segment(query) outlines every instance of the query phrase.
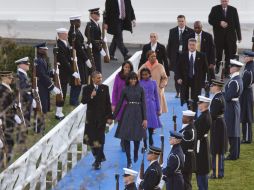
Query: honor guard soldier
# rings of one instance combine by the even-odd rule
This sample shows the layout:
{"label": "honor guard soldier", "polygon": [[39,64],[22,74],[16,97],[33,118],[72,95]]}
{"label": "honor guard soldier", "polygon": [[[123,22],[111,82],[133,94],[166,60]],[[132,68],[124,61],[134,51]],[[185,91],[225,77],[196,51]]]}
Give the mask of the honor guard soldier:
{"label": "honor guard soldier", "polygon": [[243,83],[243,90],[242,94],[240,98],[241,112],[242,132],[243,136],[242,141],[242,143],[251,143],[252,141],[252,133],[253,113],[253,92],[252,85],[254,82],[254,78],[253,80],[254,74],[254,52],[250,51],[246,51],[244,52],[245,58],[244,56],[244,61],[246,65],[244,69],[242,77]]}
{"label": "honor guard soldier", "polygon": [[226,104],[225,115],[224,114],[227,127],[227,133],[230,147],[229,148],[229,154],[226,158],[226,160],[236,160],[239,158],[240,154],[240,106],[239,99],[242,93],[243,89],[243,84],[242,79],[240,75],[240,70],[243,65],[244,64],[240,62],[235,60],[230,60],[230,79],[227,83],[225,87],[225,91],[224,96]]}
{"label": "honor guard soldier", "polygon": [[18,87],[20,91],[21,100],[23,113],[24,113],[24,119],[25,117],[27,127],[31,126],[30,125],[30,122],[32,107],[33,100],[31,83],[27,73],[28,72],[30,68],[30,64],[29,59],[28,57],[25,57],[15,61],[15,64],[16,62],[18,68],[17,71],[18,81],[19,79]]}
{"label": "honor guard soldier", "polygon": [[[79,29],[81,24],[80,17],[82,16],[78,15],[76,16],[72,16],[68,19],[70,19],[70,23],[71,25],[68,34],[68,41],[71,46],[72,50],[76,50],[76,57],[74,57],[73,52],[75,51],[72,51],[72,66],[73,68],[76,61],[77,65],[77,74],[74,75],[71,82],[70,99],[70,105],[77,106],[79,103],[79,97],[81,90],[81,85],[83,84],[87,84],[88,82],[88,68],[91,68],[91,63],[87,55],[84,43],[84,38],[82,34]],[[75,85],[74,80],[76,79],[74,78],[78,78],[81,80],[81,84]]]}
{"label": "honor guard soldier", "polygon": [[196,160],[195,155],[196,137],[196,131],[193,122],[196,114],[197,113],[190,110],[188,110],[181,112],[183,113],[182,122],[183,123],[182,128],[179,132],[182,133],[183,137],[181,142],[181,146],[184,154],[185,156],[185,160],[184,167],[182,172],[184,180],[184,190],[191,190],[192,188],[191,180],[192,178],[192,173],[195,173],[196,169]]}
{"label": "honor guard soldier", "polygon": [[211,100],[212,99],[202,96],[198,96],[199,99],[198,104],[198,108],[201,113],[199,117],[197,119],[194,124],[196,129],[197,134],[197,138],[196,159],[196,176],[198,188],[201,190],[208,190],[208,175],[210,171],[210,152],[208,138],[208,133],[212,125],[212,120],[211,116],[209,112],[209,107]]}
{"label": "honor guard soldier", "polygon": [[17,114],[16,113],[14,103],[15,105],[15,98],[14,93],[10,86],[12,84],[13,80],[13,73],[10,71],[0,71],[0,121],[4,134],[4,139],[0,139],[6,142],[2,142],[8,147],[4,150],[3,148],[3,152],[1,152],[0,156],[0,160],[2,160],[4,152],[7,156],[7,161],[10,161],[12,155],[12,151],[14,144],[14,134],[13,134],[16,124],[21,124],[21,120]]}
{"label": "honor guard soldier", "polygon": [[123,190],[137,190],[135,182],[135,177],[137,176],[138,172],[131,169],[125,168],[123,168],[124,172],[123,176],[124,178],[125,189]]}
{"label": "honor guard soldier", "polygon": [[[48,49],[45,42],[43,43],[41,43],[35,46],[37,49],[36,69],[36,75],[38,79],[38,86],[39,94],[42,106],[42,112],[45,114],[50,111],[50,94],[51,90],[54,94],[60,94],[61,92],[59,88],[55,87],[51,79],[52,75],[53,77],[53,73],[50,69],[50,67],[49,62],[48,64],[46,60],[47,58],[47,51]],[[54,71],[57,72],[59,71]]]}
{"label": "honor guard soldier", "polygon": [[150,163],[149,167],[146,170],[144,174],[144,180],[141,181],[140,186],[142,190],[160,190],[159,184],[162,176],[162,170],[160,165],[158,161],[158,159],[161,153],[161,149],[153,146],[149,146],[149,151],[147,155],[147,159]]}
{"label": "honor guard soldier", "polygon": [[62,111],[64,104],[66,96],[67,88],[68,84],[70,81],[72,76],[75,77],[80,77],[78,73],[74,73],[71,66],[71,57],[70,50],[68,44],[68,30],[65,28],[58,28],[57,30],[56,28],[58,38],[57,41],[57,53],[56,57],[59,70],[59,79],[60,81],[63,98],[63,100],[61,101],[56,101],[56,109],[55,118],[59,120],[63,119],[64,115]]}
{"label": "honor guard soldier", "polygon": [[166,182],[166,189],[169,190],[184,190],[184,180],[182,174],[182,170],[184,167],[184,154],[180,144],[182,140],[183,136],[182,134],[174,131],[170,131],[170,145],[172,145],[172,148],[167,160],[167,164],[166,168],[163,169],[163,178]]}
{"label": "honor guard soldier", "polygon": [[210,86],[210,90],[212,94],[214,94],[210,107],[210,112],[212,119],[212,126],[210,130],[211,153],[212,157],[212,168],[213,172],[210,178],[213,179],[219,178],[220,179],[224,177],[224,154],[227,150],[227,145],[228,141],[227,136],[227,129],[224,117],[225,107],[225,101],[222,93],[222,89],[224,84],[224,82],[218,80],[212,79],[212,83]]}
{"label": "honor guard soldier", "polygon": [[[90,22],[87,23],[85,30],[85,35],[87,38],[88,45],[89,47],[87,48],[91,48],[92,53],[91,55],[95,65],[94,65],[96,70],[100,72],[101,72],[101,54],[105,56],[105,52],[102,48],[102,44],[101,31],[100,26],[98,22],[100,19],[100,15],[99,8],[95,8],[93,9],[89,9],[90,15]],[[90,47],[91,45],[92,47],[92,48]]]}

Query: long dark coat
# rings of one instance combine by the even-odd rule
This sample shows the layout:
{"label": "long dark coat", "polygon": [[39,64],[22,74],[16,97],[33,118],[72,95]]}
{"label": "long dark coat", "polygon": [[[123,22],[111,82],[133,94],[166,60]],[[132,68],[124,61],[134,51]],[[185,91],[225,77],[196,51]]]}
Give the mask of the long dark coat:
{"label": "long dark coat", "polygon": [[[168,60],[167,57],[166,50],[165,46],[161,44],[158,42],[157,41],[157,46],[155,50],[157,57],[158,62],[163,65],[167,75],[168,76],[170,75],[169,68]],[[149,50],[151,50],[151,43],[147,43],[149,44],[145,44],[143,47],[142,53],[139,65],[138,69],[139,68],[147,61],[147,59],[146,55]]]}
{"label": "long dark coat", "polygon": [[183,138],[181,142],[181,146],[184,154],[185,154],[185,160],[184,165],[183,172],[188,173],[194,173],[196,170],[196,157],[195,153],[196,141],[197,136],[195,126],[194,128],[194,124],[191,123],[179,131],[179,132],[183,134]]}
{"label": "long dark coat", "polygon": [[228,139],[227,136],[227,129],[224,117],[225,107],[225,101],[222,92],[218,92],[220,93],[215,94],[211,102],[210,108],[210,112],[212,119],[212,126],[210,130],[211,151],[212,156],[213,155],[218,154],[224,154],[227,150]]}
{"label": "long dark coat", "polygon": [[[170,70],[174,71],[175,72],[178,62],[178,58],[180,53],[179,50],[179,35],[178,26],[171,29],[170,28],[168,41],[167,48],[167,55],[169,59]],[[194,31],[194,30],[186,26],[184,32],[183,30],[182,37],[183,43],[186,42],[186,37],[195,32]]]}
{"label": "long dark coat", "polygon": [[[242,93],[243,89],[243,83],[241,78],[240,75],[236,75],[238,76],[235,76],[229,80],[225,87],[225,91],[224,96],[226,103],[225,115],[225,119],[227,127],[227,133],[228,137],[240,137],[240,105],[239,100],[238,100]],[[236,101],[234,101],[234,98],[236,98]]]}
{"label": "long dark coat", "polygon": [[199,175],[205,175],[209,173],[210,171],[210,164],[211,166],[210,157],[210,151],[208,139],[208,133],[212,125],[212,119],[210,114],[208,110],[203,112],[202,112],[200,116],[197,119],[194,124],[196,128],[197,134],[197,141],[196,160],[196,173]]}
{"label": "long dark coat", "polygon": [[166,187],[167,190],[184,190],[184,181],[181,170],[184,168],[184,154],[180,144],[178,144],[173,146],[171,151],[167,160],[167,164],[166,168],[163,169],[163,174],[166,178]]}
{"label": "long dark coat", "polygon": [[89,144],[87,145],[93,146],[100,145],[105,143],[105,131],[107,119],[113,118],[112,117],[112,115],[110,99],[109,90],[108,86],[101,84],[98,88],[96,94],[97,92],[96,96],[91,99],[91,94],[95,87],[92,85],[85,86],[83,89],[83,94],[81,102],[84,104],[87,104],[86,117],[84,136],[84,144]]}
{"label": "long dark coat", "polygon": [[135,183],[131,183],[131,184],[126,185],[124,190],[137,190],[136,184]]}
{"label": "long dark coat", "polygon": [[50,91],[53,90],[54,86],[54,85],[50,77],[52,77],[52,73],[50,69],[49,65],[44,58],[38,55],[38,57],[36,60],[36,75],[38,78],[38,84],[39,94],[42,106],[42,109],[43,113],[48,113],[46,112],[50,111]]}
{"label": "long dark coat", "polygon": [[243,79],[243,91],[240,98],[241,112],[241,122],[245,122],[252,123],[253,121],[253,94],[252,85],[254,81],[253,79],[254,75],[254,62],[252,61],[247,63],[243,72],[242,81]]}
{"label": "long dark coat", "polygon": [[[196,51],[196,55],[194,63],[194,67],[195,73],[193,77],[194,83],[194,89],[192,89],[193,93],[192,94],[192,99],[197,102],[198,101],[198,97],[201,93],[202,86],[204,83],[205,76],[208,69],[206,56],[203,53]],[[188,94],[189,89],[187,87],[188,81],[189,61],[189,52],[184,52],[180,55],[178,65],[175,75],[176,73],[176,80],[181,79],[182,79],[181,92],[181,101],[183,102],[187,102],[189,98],[189,92]]]}
{"label": "long dark coat", "polygon": [[[116,30],[116,23],[118,23],[119,16],[120,12],[119,9],[118,0],[106,0],[105,7],[106,15],[105,13],[104,21],[108,26],[108,30],[106,31],[110,34],[115,35],[117,31]],[[131,32],[132,34],[132,25],[131,21],[134,20],[135,20],[135,16],[131,1],[132,0],[125,0],[125,6],[126,16],[123,22],[123,30],[126,30]]]}
{"label": "long dark coat", "polygon": [[70,50],[67,44],[67,47],[64,42],[59,39],[58,38],[57,43],[58,48],[57,61],[60,63],[59,68],[59,76],[61,84],[65,84],[69,83],[72,77],[73,72],[73,68],[71,66],[71,57]]}

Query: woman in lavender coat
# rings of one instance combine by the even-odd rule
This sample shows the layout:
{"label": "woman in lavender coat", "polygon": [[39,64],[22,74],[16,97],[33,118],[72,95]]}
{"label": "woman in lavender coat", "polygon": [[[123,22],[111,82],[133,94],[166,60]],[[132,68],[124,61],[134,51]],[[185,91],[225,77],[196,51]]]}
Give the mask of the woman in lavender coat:
{"label": "woman in lavender coat", "polygon": [[[149,134],[149,145],[152,146],[153,144],[153,140],[152,136],[153,134],[153,130],[156,128],[160,128],[162,127],[159,117],[161,115],[159,98],[158,94],[156,81],[151,79],[151,73],[149,69],[147,68],[143,68],[140,72],[140,86],[143,87],[143,88],[145,92],[146,108],[147,118],[147,126]],[[147,147],[146,140],[144,141],[145,147]]]}
{"label": "woman in lavender coat", "polygon": [[[133,66],[131,62],[129,61],[124,61],[122,65],[121,70],[116,76],[114,82],[112,96],[112,110],[114,113],[115,109],[115,108],[120,99],[122,90],[125,86],[126,82],[126,79],[129,74],[129,73],[133,71]],[[126,104],[126,102],[125,100],[116,118],[116,121],[119,123],[123,112],[123,110]],[[121,139],[121,145],[123,152],[125,151],[124,148],[123,142]],[[120,125],[118,123],[117,132],[115,133],[118,133],[120,129]]]}

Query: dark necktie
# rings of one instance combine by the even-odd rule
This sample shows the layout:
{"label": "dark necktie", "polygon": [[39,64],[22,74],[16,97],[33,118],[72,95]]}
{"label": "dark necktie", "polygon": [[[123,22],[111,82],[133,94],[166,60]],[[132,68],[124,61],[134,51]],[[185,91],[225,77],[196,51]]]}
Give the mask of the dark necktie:
{"label": "dark necktie", "polygon": [[179,40],[179,44],[182,45],[183,45],[183,43],[182,36],[183,32],[184,31],[180,30]]}
{"label": "dark necktie", "polygon": [[121,6],[120,7],[121,11],[121,15],[120,16],[122,20],[124,20],[126,15],[125,10],[125,0],[121,0]]}
{"label": "dark necktie", "polygon": [[189,62],[189,74],[188,75],[191,80],[193,77],[193,67],[194,63],[193,54],[191,54]]}

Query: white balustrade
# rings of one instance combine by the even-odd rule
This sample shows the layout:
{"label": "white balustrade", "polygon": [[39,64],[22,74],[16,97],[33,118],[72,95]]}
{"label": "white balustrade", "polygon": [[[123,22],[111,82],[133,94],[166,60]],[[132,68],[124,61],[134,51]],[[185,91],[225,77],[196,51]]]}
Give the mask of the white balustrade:
{"label": "white balustrade", "polygon": [[[58,178],[58,174],[60,174],[61,178],[68,172],[68,164],[71,164],[72,169],[77,163],[78,153],[81,158],[85,156],[87,152],[87,146],[83,144],[83,136],[85,124],[86,113],[86,105],[81,104],[68,115],[60,122],[25,153],[18,159],[0,174],[0,190],[21,190],[25,188],[32,190],[39,186],[41,190],[45,190],[47,184],[47,190],[49,186],[53,188],[57,184]],[[115,76],[122,68],[118,68],[110,77],[105,80],[104,84],[108,85],[111,95]],[[137,69],[141,55],[141,51],[137,51],[129,60],[133,63],[135,71]],[[49,176],[52,176],[50,180],[48,180]],[[110,127],[110,130],[113,126],[113,123]],[[51,175],[47,175],[50,171]],[[81,150],[78,150],[78,146]]]}

